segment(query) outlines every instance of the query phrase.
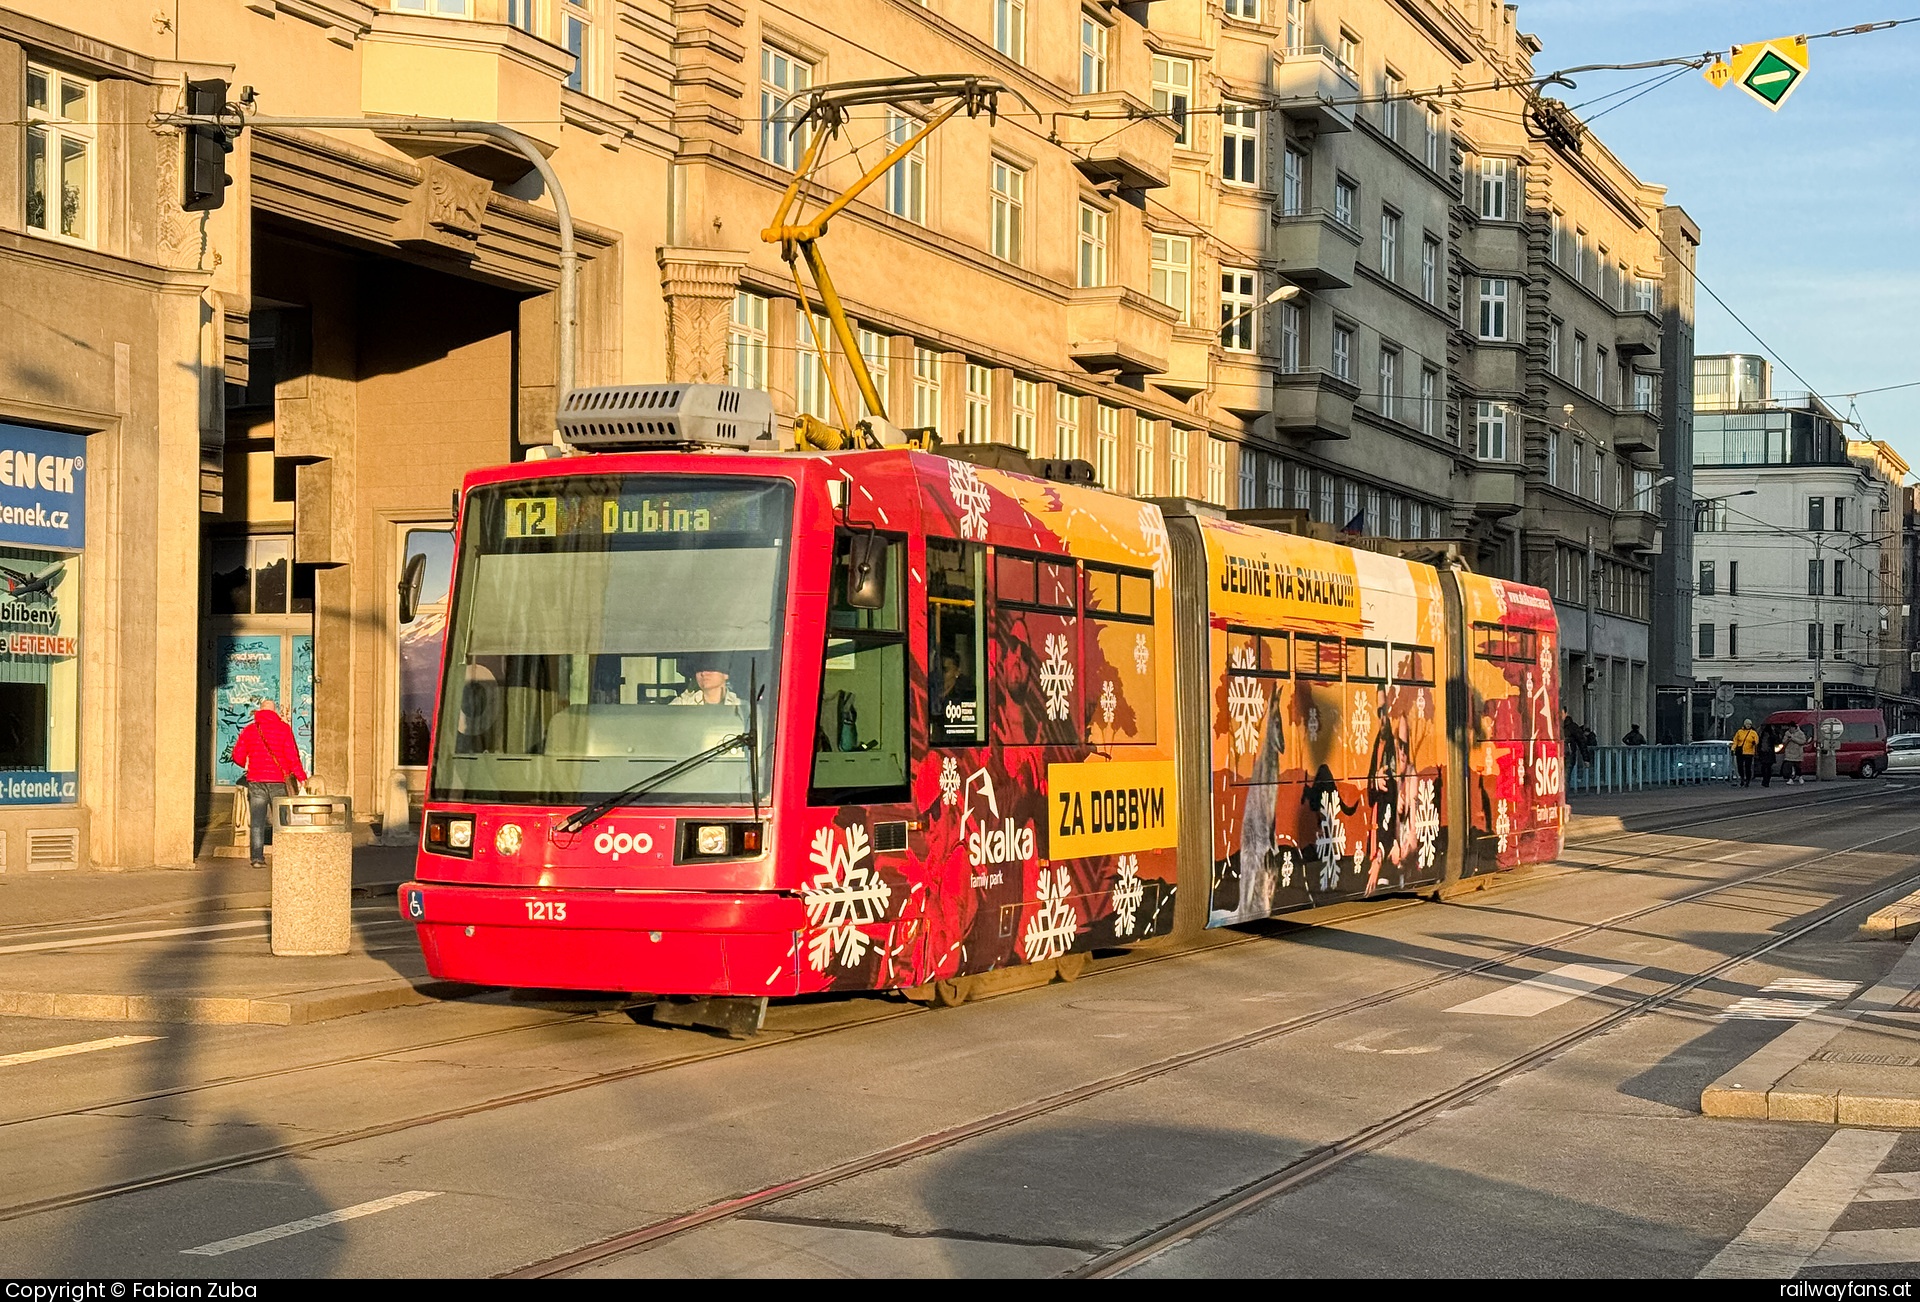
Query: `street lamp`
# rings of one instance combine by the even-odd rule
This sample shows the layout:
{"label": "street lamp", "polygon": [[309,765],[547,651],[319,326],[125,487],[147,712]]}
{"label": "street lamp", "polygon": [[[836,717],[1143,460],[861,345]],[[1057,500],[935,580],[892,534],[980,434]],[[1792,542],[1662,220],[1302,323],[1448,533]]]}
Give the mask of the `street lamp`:
{"label": "street lamp", "polygon": [[1258,303],[1245,308],[1221,321],[1219,328],[1223,338],[1232,326],[1261,308],[1295,298],[1302,292],[1298,285],[1283,285],[1274,290]]}

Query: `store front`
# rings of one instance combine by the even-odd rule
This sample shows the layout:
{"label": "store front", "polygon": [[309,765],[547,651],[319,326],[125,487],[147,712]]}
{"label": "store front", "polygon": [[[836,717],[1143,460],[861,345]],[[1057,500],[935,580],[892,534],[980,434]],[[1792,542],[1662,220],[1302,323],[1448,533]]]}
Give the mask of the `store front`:
{"label": "store front", "polygon": [[85,818],[79,800],[79,727],[81,647],[81,553],[85,544],[86,439],[69,433],[0,422],[0,872],[78,868],[84,860]]}

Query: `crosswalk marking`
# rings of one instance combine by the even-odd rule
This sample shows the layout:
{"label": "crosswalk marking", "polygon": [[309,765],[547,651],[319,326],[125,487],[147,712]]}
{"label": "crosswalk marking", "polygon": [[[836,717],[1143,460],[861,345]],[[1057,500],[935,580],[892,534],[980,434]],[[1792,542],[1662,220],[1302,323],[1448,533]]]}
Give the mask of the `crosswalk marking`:
{"label": "crosswalk marking", "polygon": [[1448,1008],[1445,1012],[1514,1017],[1530,1017],[1597,990],[1620,982],[1642,970],[1642,965],[1598,964],[1568,964],[1528,980]]}
{"label": "crosswalk marking", "polygon": [[425,1191],[415,1190],[290,1222],[276,1226],[182,1250],[182,1255],[218,1256],[417,1202],[439,1195],[443,1191]]}
{"label": "crosswalk marking", "polygon": [[[1860,988],[1858,983],[1830,979],[1786,977],[1771,982],[1756,995],[1738,999],[1718,1015],[1721,1020],[1800,1020],[1830,1006],[1833,1002],[1850,997]],[[1766,998],[1770,996],[1795,996],[1788,998]]]}
{"label": "crosswalk marking", "polygon": [[1920,1171],[1915,1172],[1881,1173],[1874,1176],[1861,1191],[1856,1201],[1895,1201],[1920,1200]]}
{"label": "crosswalk marking", "polygon": [[1698,1278],[1789,1278],[1802,1268],[1821,1246],[1836,1219],[1868,1183],[1897,1140],[1896,1133],[1870,1130],[1839,1130],[1825,1145],[1699,1273]]}
{"label": "crosswalk marking", "polygon": [[20,1052],[0,1057],[0,1067],[11,1066],[152,1041],[162,1037],[148,1035],[121,1035],[108,1038]]}
{"label": "crosswalk marking", "polygon": [[142,940],[234,930],[246,928],[265,929],[269,922],[263,918],[249,921],[147,931],[102,937],[70,939],[0,946],[0,954],[35,952],[123,943]]}
{"label": "crosswalk marking", "polygon": [[1920,1228],[1907,1227],[1886,1229],[1835,1232],[1830,1234],[1805,1264],[1810,1267],[1893,1264],[1920,1261]]}

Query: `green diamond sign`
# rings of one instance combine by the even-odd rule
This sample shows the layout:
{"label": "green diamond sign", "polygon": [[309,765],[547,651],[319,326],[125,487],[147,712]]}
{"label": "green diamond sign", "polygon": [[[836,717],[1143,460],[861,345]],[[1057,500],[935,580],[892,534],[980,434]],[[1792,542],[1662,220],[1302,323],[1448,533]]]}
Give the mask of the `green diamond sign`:
{"label": "green diamond sign", "polygon": [[[1773,110],[1777,110],[1789,95],[1805,77],[1807,70],[1804,42],[1791,40],[1765,42],[1747,58],[1736,58],[1737,80],[1742,89]],[[1746,63],[1746,68],[1738,68],[1739,63]]]}

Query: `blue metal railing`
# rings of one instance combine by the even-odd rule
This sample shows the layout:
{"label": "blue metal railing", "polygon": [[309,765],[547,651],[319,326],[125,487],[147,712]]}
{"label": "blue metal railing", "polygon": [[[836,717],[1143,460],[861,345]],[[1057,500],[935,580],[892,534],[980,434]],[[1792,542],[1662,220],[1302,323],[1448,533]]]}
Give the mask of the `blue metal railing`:
{"label": "blue metal railing", "polygon": [[1591,762],[1574,759],[1572,748],[1568,747],[1567,786],[1568,793],[1602,793],[1636,791],[1647,788],[1731,781],[1735,775],[1730,749],[1724,744],[1609,746],[1595,748]]}

